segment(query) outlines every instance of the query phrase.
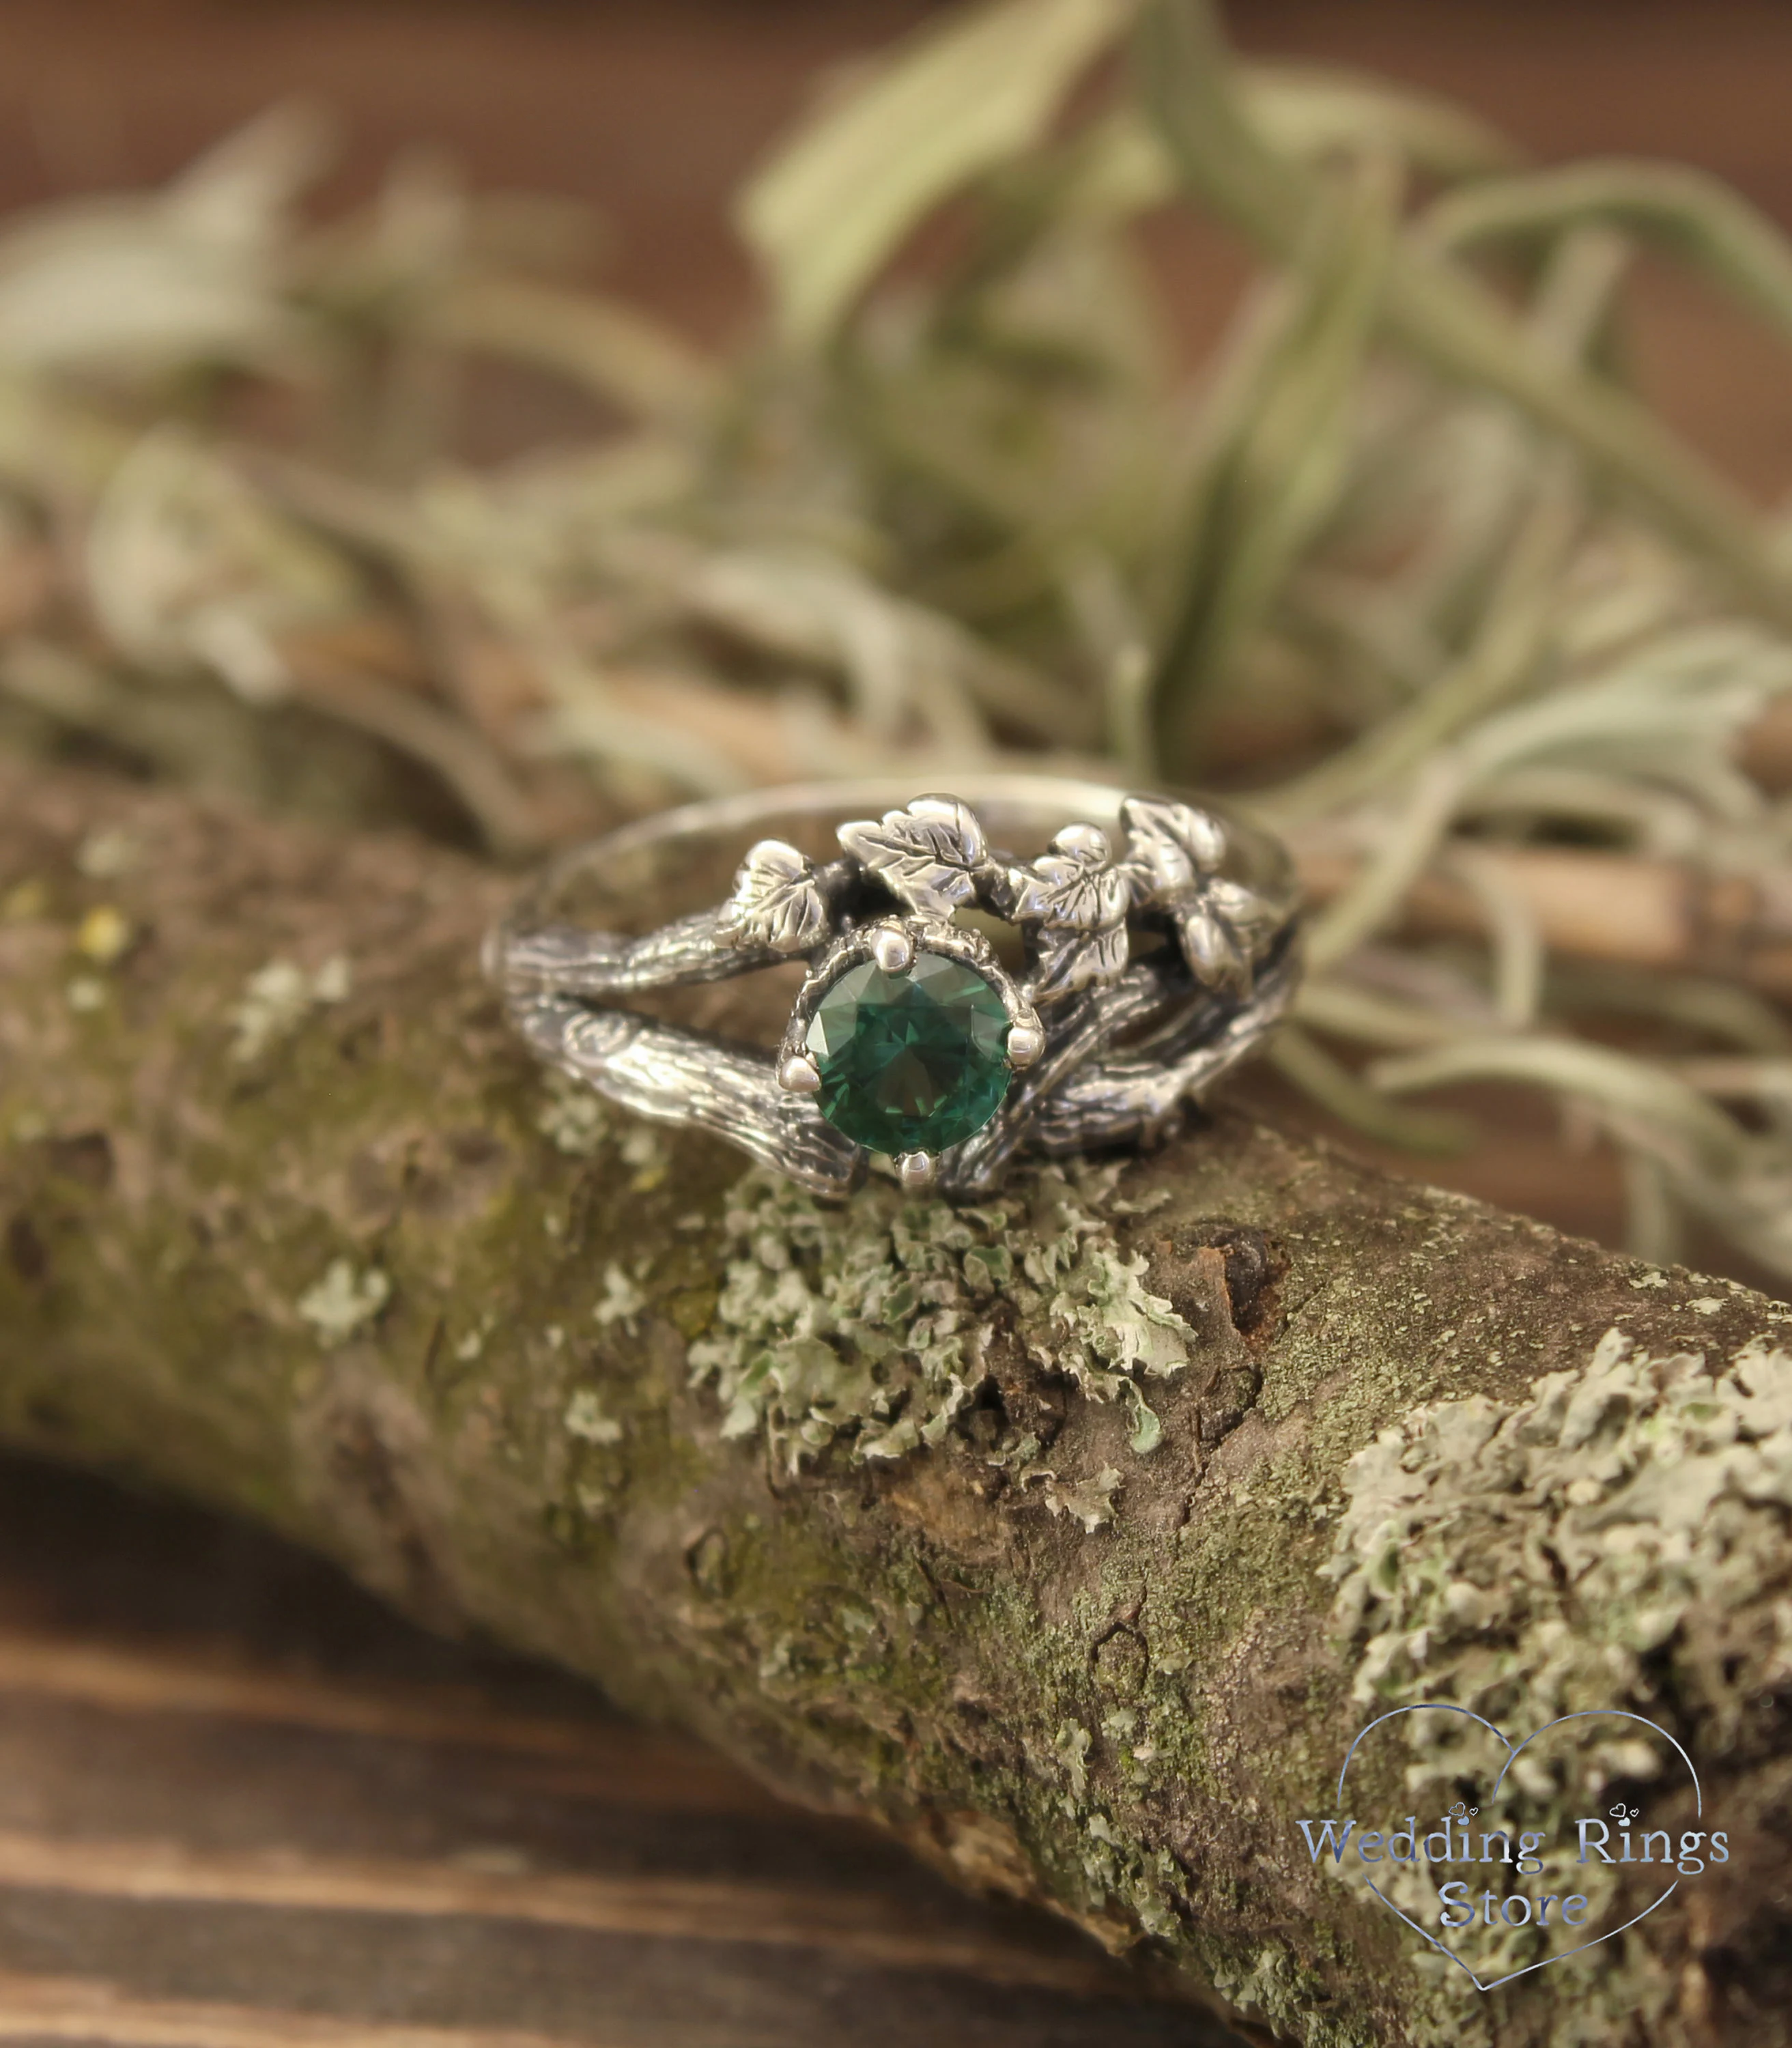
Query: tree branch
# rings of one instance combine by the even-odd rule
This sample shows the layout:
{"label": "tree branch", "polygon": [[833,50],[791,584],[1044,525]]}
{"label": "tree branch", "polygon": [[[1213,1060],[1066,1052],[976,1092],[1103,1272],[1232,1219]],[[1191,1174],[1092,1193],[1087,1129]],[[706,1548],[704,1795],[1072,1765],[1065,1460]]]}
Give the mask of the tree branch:
{"label": "tree branch", "polygon": [[[1455,1197],[1393,1181],[1224,1111],[1153,1157],[1070,1177],[1033,1173],[1005,1202],[961,1213],[873,1188],[831,1214],[773,1186],[709,1142],[653,1131],[549,1086],[506,1034],[475,970],[477,941],[506,885],[454,857],[404,841],[312,838],[127,787],[0,765],[0,1435],[42,1453],[136,1472],[258,1517],[332,1553],[407,1608],[444,1627],[476,1625],[595,1677],[625,1704],[693,1726],[788,1792],[878,1818],[964,1880],[1043,1899],[1290,2038],[1316,2044],[1577,2042],[1593,2009],[1662,2041],[1785,2040],[1792,1367],[1771,1348],[1788,1313],[1737,1286],[1658,1272]],[[1671,1728],[1700,1766],[1706,1828],[1728,1825],[1732,1857],[1617,1940],[1484,1996],[1366,1893],[1313,1862],[1294,1821],[1327,1813],[1348,1738],[1379,1712],[1414,1699],[1455,1701],[1517,1732],[1570,1709],[1627,1707]],[[1396,1747],[1369,1763],[1354,1810],[1406,1814],[1424,1754]]]}

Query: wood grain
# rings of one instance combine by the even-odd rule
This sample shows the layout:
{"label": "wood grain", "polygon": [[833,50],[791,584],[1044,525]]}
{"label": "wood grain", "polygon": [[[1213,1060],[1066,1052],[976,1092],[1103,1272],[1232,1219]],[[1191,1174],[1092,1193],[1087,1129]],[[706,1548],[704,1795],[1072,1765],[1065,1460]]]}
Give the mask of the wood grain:
{"label": "wood grain", "polygon": [[0,2040],[103,2042],[117,2048],[740,2048],[762,2042],[967,2043],[967,2048],[1200,2048],[1219,2039],[1208,2022],[1139,2001],[1138,1984],[1073,1930],[1013,1909],[967,1903],[867,1830],[784,1806],[693,1743],[620,1720],[583,1687],[475,1648],[440,1646],[389,1618],[324,1568],[234,1525],[25,1464],[0,1462]]}

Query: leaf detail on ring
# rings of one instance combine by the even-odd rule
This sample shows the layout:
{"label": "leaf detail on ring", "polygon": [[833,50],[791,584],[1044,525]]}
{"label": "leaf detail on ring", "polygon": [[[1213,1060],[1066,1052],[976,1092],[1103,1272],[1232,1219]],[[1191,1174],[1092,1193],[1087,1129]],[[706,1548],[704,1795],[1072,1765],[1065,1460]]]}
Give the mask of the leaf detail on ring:
{"label": "leaf detail on ring", "polygon": [[1261,954],[1279,926],[1274,907],[1256,890],[1235,879],[1216,875],[1205,884],[1204,893],[1209,906],[1231,925],[1248,956],[1254,960]]}
{"label": "leaf detail on ring", "polygon": [[1250,987],[1259,962],[1278,928],[1274,910],[1255,890],[1217,871],[1228,848],[1227,830],[1218,817],[1196,806],[1162,798],[1133,796],[1123,801],[1120,812],[1130,839],[1122,868],[1135,903],[1168,917],[1173,925],[1185,957],[1198,982],[1208,987],[1243,995]]}
{"label": "leaf detail on ring", "polygon": [[968,807],[955,798],[931,796],[917,798],[905,809],[887,812],[881,821],[862,820],[842,824],[837,832],[841,846],[873,872],[906,906],[921,915],[943,917],[976,896],[978,872],[987,865],[988,855],[981,827]]}
{"label": "leaf detail on ring", "polygon": [[1118,926],[1092,933],[1041,928],[1037,943],[1034,971],[1027,985],[1034,1002],[1076,993],[1094,984],[1114,980],[1125,970],[1130,956],[1128,935],[1123,921]]}
{"label": "leaf detail on ring", "polygon": [[734,888],[717,923],[717,937],[723,943],[737,947],[764,947],[789,956],[809,950],[825,933],[828,921],[826,906],[814,880],[813,864],[797,848],[778,840],[765,840],[751,846],[736,874]]}
{"label": "leaf detail on ring", "polygon": [[1120,814],[1130,840],[1124,866],[1138,900],[1164,902],[1215,871],[1225,855],[1227,840],[1224,827],[1212,814],[1192,805],[1169,800],[1134,795],[1123,800]]}
{"label": "leaf detail on ring", "polygon": [[1125,969],[1131,953],[1126,923],[1130,898],[1129,879],[1112,864],[1104,837],[1079,844],[1065,838],[1029,865],[1007,871],[1014,921],[1038,926],[1033,937],[1034,970],[1028,985],[1034,1000],[1075,993],[1095,983],[1113,979]]}
{"label": "leaf detail on ring", "polygon": [[1211,986],[1241,994],[1250,987],[1257,965],[1278,926],[1272,908],[1255,890],[1228,878],[1215,876],[1197,886],[1172,906],[1184,955],[1198,978]]}
{"label": "leaf detail on ring", "polygon": [[1204,898],[1197,897],[1177,913],[1176,926],[1183,954],[1198,980],[1207,987],[1241,992],[1249,983],[1249,963],[1230,922],[1217,914]]}

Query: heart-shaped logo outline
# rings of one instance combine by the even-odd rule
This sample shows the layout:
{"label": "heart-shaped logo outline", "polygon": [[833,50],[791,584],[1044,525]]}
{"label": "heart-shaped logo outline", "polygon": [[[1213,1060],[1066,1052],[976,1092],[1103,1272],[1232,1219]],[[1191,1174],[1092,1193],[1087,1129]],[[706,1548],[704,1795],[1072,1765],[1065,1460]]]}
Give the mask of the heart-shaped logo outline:
{"label": "heart-shaped logo outline", "polygon": [[[1442,1701],[1416,1702],[1386,1712],[1365,1725],[1354,1739],[1340,1767],[1335,1800],[1341,1817],[1344,1789],[1351,1763],[1361,1742],[1375,1728],[1403,1715],[1434,1711],[1456,1713],[1479,1724],[1507,1751],[1506,1762],[1488,1796],[1491,1804],[1518,1756],[1533,1743],[1556,1727],[1582,1718],[1623,1718],[1647,1728],[1672,1747],[1686,1766],[1695,1792],[1696,1817],[1703,1818],[1702,1787],[1691,1758],[1675,1738],[1644,1716],[1620,1709],[1588,1709],[1558,1716],[1534,1730],[1516,1746],[1498,1728],[1466,1708]],[[1460,1968],[1480,1991],[1487,1992],[1602,1944],[1647,1918],[1678,1889],[1678,1876],[1655,1900],[1628,1921],[1561,1953],[1484,1983],[1467,1962],[1400,1909],[1366,1876],[1363,1882],[1379,1902],[1438,1952]]]}

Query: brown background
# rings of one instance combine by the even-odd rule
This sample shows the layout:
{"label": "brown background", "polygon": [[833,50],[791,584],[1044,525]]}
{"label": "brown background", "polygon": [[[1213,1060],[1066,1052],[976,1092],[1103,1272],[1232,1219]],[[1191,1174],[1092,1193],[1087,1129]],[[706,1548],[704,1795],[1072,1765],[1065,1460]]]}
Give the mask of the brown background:
{"label": "brown background", "polygon": [[[965,1906],[856,1829],[783,1812],[686,1744],[622,1728],[570,1683],[414,1636],[317,1567],[248,1532],[97,1484],[0,1465],[0,2040],[430,2048],[536,2044],[949,2043],[1121,2048],[1210,2040],[1202,2022],[1132,2000],[1123,1980],[1067,1934],[1007,1911]],[[743,324],[751,281],[723,224],[727,191],[801,101],[815,69],[879,41],[925,11],[896,0],[753,6],[169,4],[0,0],[0,208],[166,175],[204,142],[276,99],[297,93],[337,111],[351,138],[340,196],[402,146],[444,148],[478,183],[571,192],[600,203],[612,226],[610,280],[713,339]],[[1485,0],[1255,0],[1231,16],[1247,47],[1382,68],[1466,99],[1546,158],[1596,150],[1671,155],[1705,165],[1792,223],[1792,8],[1753,0],[1519,6]],[[1687,431],[1767,501],[1792,480],[1792,378],[1778,349],[1681,279],[1650,273],[1638,348],[1643,381]],[[1466,1166],[1435,1169],[1514,1205],[1607,1235],[1616,1227],[1612,1174],[1597,1158],[1568,1167],[1537,1115]],[[1191,223],[1168,242],[1175,301],[1193,347],[1218,326],[1243,265],[1222,235]]]}
{"label": "brown background", "polygon": [[[630,6],[599,0],[407,0],[325,5],[313,0],[0,0],[0,205],[165,176],[212,136],[289,94],[317,100],[341,116],[351,144],[349,188],[401,146],[441,146],[479,183],[571,192],[601,204],[616,231],[611,281],[715,339],[737,327],[749,302],[750,277],[723,219],[726,194],[770,138],[802,104],[817,68],[848,60],[933,11],[912,0],[766,0],[727,6],[673,0]],[[1228,11],[1236,38],[1253,51],[1375,68],[1460,98],[1503,126],[1542,159],[1615,151],[1682,157],[1720,173],[1782,221],[1792,221],[1792,7],[1763,0],[1241,0]],[[1792,381],[1776,348],[1687,284],[1654,278],[1641,351],[1646,380],[1683,426],[1765,495],[1792,483]],[[1213,330],[1239,272],[1220,238],[1190,230],[1176,281],[1192,337]]]}

